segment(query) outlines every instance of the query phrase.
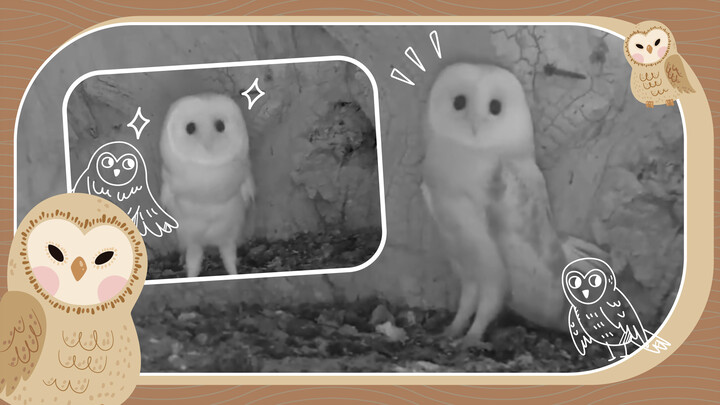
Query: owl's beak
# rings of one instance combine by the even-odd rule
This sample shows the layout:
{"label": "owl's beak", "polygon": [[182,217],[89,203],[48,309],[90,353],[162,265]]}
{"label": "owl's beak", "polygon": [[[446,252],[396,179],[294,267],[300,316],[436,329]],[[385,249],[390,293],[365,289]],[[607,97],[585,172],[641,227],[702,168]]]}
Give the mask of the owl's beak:
{"label": "owl's beak", "polygon": [[587,299],[589,295],[589,290],[587,289],[586,289],[582,290],[582,292],[583,296]]}
{"label": "owl's beak", "polygon": [[82,278],[85,273],[87,269],[87,265],[82,257],[78,256],[71,265],[71,270],[74,277],[78,282]]}
{"label": "owl's beak", "polygon": [[646,46],[647,51],[649,54],[652,53],[652,45],[647,45],[647,48]]}
{"label": "owl's beak", "polygon": [[120,171],[120,169],[114,169],[113,172],[115,177],[117,177],[119,175]]}

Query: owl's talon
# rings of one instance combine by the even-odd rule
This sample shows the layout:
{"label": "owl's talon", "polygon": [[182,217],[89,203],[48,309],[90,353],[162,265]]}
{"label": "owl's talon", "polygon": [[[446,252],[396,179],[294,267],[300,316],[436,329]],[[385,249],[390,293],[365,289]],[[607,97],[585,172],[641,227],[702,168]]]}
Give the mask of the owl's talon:
{"label": "owl's talon", "polygon": [[650,101],[649,101],[645,103],[647,108],[654,108],[654,102]]}
{"label": "owl's talon", "polygon": [[666,100],[665,104],[667,105],[665,106],[674,106],[674,101],[673,99],[670,99]]}
{"label": "owl's talon", "polygon": [[466,335],[461,341],[460,347],[464,350],[473,349],[488,350],[492,350],[492,344],[488,342],[483,341],[480,337],[470,335]]}

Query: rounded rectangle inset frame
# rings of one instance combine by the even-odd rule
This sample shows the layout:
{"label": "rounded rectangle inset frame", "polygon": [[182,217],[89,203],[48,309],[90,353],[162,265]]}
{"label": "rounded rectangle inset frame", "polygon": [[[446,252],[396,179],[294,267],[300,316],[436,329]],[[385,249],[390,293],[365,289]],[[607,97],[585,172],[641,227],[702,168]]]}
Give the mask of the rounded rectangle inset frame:
{"label": "rounded rectangle inset frame", "polygon": [[[682,96],[688,108],[686,112],[679,106],[683,119],[685,154],[684,166],[685,216],[685,251],[683,275],[678,295],[669,314],[659,329],[674,344],[669,351],[656,355],[640,350],[625,359],[602,368],[576,373],[488,373],[484,374],[454,373],[341,373],[234,373],[141,373],[140,385],[192,384],[211,385],[228,384],[277,384],[294,385],[317,384],[333,385],[344,384],[407,385],[510,384],[549,384],[553,385],[606,384],[634,377],[661,363],[681,345],[699,319],[710,291],[713,268],[711,258],[713,235],[713,224],[705,219],[712,214],[713,203],[710,196],[713,185],[713,172],[705,170],[707,164],[713,161],[713,128],[710,107],[703,89],[699,88],[696,94]],[[44,67],[69,44],[94,32],[120,26],[147,25],[425,25],[575,25],[601,30],[624,39],[618,32],[628,32],[633,24],[610,17],[438,17],[296,17],[129,17],[116,19],[88,28],[63,44],[45,61],[32,78],[20,103],[21,108],[30,87]],[[18,121],[16,121],[14,135],[14,186],[15,190],[13,228],[17,230],[17,139]],[[383,230],[381,248],[385,246],[386,230],[384,191],[381,185]],[[687,193],[691,190],[693,209],[688,211]],[[698,84],[697,77],[690,66],[688,74]],[[687,278],[689,261],[694,274]],[[694,230],[693,235],[687,232],[688,227]],[[692,243],[688,244],[688,237],[692,237]],[[612,374],[606,371],[613,367]],[[688,296],[691,288],[694,293]]]}
{"label": "rounded rectangle inset frame", "polygon": [[327,62],[347,62],[362,70],[369,80],[373,91],[373,103],[377,161],[378,165],[378,176],[380,212],[381,237],[376,251],[368,260],[361,264],[347,268],[334,268],[310,270],[297,270],[229,275],[224,275],[146,280],[145,285],[169,284],[213,281],[222,280],[253,279],[328,274],[350,273],[365,269],[378,259],[384,248],[387,238],[387,227],[384,186],[381,138],[379,99],[377,83],[373,75],[365,65],[353,58],[341,55],[331,56],[291,58],[230,62],[223,62],[132,68],[99,70],[88,72],[74,81],[65,94],[62,107],[63,133],[66,185],[68,194],[73,191],[71,168],[68,116],[67,107],[73,91],[84,81],[95,76],[192,70],[293,64]]}

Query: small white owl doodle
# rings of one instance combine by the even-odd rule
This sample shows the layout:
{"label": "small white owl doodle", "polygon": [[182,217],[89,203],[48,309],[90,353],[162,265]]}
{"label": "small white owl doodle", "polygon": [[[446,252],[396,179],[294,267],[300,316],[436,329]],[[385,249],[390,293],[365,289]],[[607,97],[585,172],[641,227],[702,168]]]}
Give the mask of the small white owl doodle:
{"label": "small white owl doodle", "polygon": [[156,201],[149,187],[145,162],[139,151],[132,145],[123,141],[114,141],[103,145],[94,152],[87,167],[78,178],[73,188],[72,192],[81,192],[106,198],[123,209],[128,214],[143,236],[150,234],[160,237],[178,227],[177,221],[164,210]]}
{"label": "small white owl doodle", "polygon": [[[613,362],[616,358],[611,347],[623,347],[625,351],[624,357],[628,355],[628,345],[655,353],[659,353],[670,346],[669,342],[645,329],[633,306],[625,295],[616,285],[616,278],[612,269],[605,261],[595,258],[582,258],[569,263],[564,269],[562,275],[562,284],[565,295],[571,306],[568,315],[568,326],[574,344],[578,352],[584,356],[587,348],[593,342],[607,347],[611,356],[608,360]],[[585,271],[589,264],[591,271]]]}

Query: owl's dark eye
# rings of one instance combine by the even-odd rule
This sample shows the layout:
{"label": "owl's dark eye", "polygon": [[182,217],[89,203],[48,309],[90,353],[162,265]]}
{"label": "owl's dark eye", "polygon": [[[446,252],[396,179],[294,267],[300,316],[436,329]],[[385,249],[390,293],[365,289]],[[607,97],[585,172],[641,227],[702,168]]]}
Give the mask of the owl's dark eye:
{"label": "owl's dark eye", "polygon": [[135,162],[133,159],[129,158],[125,159],[124,159],[122,163],[122,167],[127,170],[132,170],[135,166]]}
{"label": "owl's dark eye", "polygon": [[101,163],[104,168],[108,168],[112,167],[114,163],[113,159],[109,156],[105,156],[101,161]]}
{"label": "owl's dark eye", "polygon": [[568,281],[568,285],[572,288],[575,289],[579,288],[581,284],[581,280],[580,277],[576,276],[571,276]]}
{"label": "owl's dark eye", "polygon": [[601,283],[601,278],[599,275],[595,274],[595,275],[590,276],[589,280],[589,284],[593,287],[598,287]]}
{"label": "owl's dark eye", "polygon": [[114,251],[110,250],[112,251],[107,251],[100,254],[96,257],[95,262],[96,265],[100,265],[104,264],[108,262],[112,259],[114,255]]}
{"label": "owl's dark eye", "polygon": [[636,47],[640,49],[643,49],[643,46],[640,44],[636,44]]}
{"label": "owl's dark eye", "polygon": [[64,261],[64,256],[62,252],[57,246],[50,244],[49,244],[47,248],[49,253],[50,254],[52,258],[61,263]]}
{"label": "owl's dark eye", "polygon": [[216,120],[215,123],[215,127],[218,132],[223,132],[225,128],[225,125],[223,121],[221,120]]}
{"label": "owl's dark eye", "polygon": [[661,40],[659,39],[658,38],[655,42],[655,46],[658,46],[660,44]]}
{"label": "owl's dark eye", "polygon": [[500,101],[496,99],[492,99],[489,105],[489,110],[492,115],[499,115],[502,109],[502,105]]}
{"label": "owl's dark eye", "polygon": [[196,126],[194,122],[191,122],[186,125],[186,132],[191,135],[195,133],[196,129]]}
{"label": "owl's dark eye", "polygon": [[454,98],[453,103],[453,107],[458,111],[462,110],[466,107],[466,103],[467,101],[465,96],[463,95],[459,95]]}

